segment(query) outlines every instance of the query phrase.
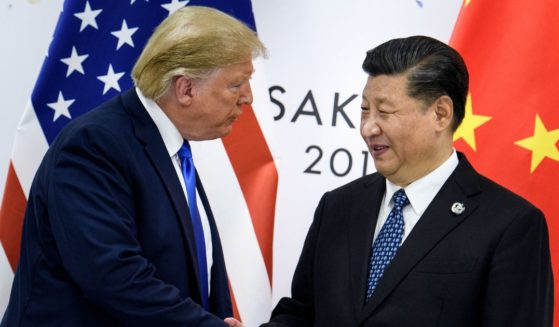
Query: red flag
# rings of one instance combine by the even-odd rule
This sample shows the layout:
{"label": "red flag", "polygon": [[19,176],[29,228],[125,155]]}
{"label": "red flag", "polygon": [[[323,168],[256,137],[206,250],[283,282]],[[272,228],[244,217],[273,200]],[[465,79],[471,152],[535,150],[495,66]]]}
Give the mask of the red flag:
{"label": "red flag", "polygon": [[[464,122],[454,136],[456,148],[466,154],[480,172],[529,200],[543,211],[547,219],[550,235],[550,244],[554,271],[555,285],[559,285],[559,206],[555,197],[559,180],[559,104],[555,97],[559,91],[559,0],[529,0],[501,1],[465,0],[450,42],[464,57],[470,73],[470,90]],[[555,309],[559,304],[559,298],[555,292]]]}

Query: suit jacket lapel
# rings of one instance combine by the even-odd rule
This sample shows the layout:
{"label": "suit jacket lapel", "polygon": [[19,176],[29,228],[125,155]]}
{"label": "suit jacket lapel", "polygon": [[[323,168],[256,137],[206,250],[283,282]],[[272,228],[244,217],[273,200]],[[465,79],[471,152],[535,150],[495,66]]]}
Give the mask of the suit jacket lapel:
{"label": "suit jacket lapel", "polygon": [[[416,265],[419,261],[423,259],[436,244],[472,213],[478,206],[470,197],[479,191],[478,175],[464,157],[460,154],[460,163],[430,204],[408,237],[402,245],[381,278],[380,282],[372,297],[363,309],[359,322],[365,320],[394,290],[398,285]],[[457,202],[464,203],[466,210],[460,214],[454,214],[451,210],[452,205]]]}
{"label": "suit jacket lapel", "polygon": [[200,281],[195,243],[194,242],[194,234],[183,190],[163,141],[159,132],[156,126],[139,99],[134,89],[131,89],[120,95],[126,111],[130,116],[134,125],[136,136],[142,144],[144,144],[147,155],[156,169],[165,186],[173,204],[183,235],[185,239],[192,267],[199,285]]}
{"label": "suit jacket lapel", "polygon": [[357,318],[362,310],[365,300],[365,290],[367,278],[369,259],[373,237],[383,195],[385,191],[385,179],[381,176],[375,173],[370,179],[365,182],[363,191],[358,196],[355,202],[357,205],[353,214],[350,218],[348,235],[350,271],[350,280],[351,290],[354,301],[355,314]]}

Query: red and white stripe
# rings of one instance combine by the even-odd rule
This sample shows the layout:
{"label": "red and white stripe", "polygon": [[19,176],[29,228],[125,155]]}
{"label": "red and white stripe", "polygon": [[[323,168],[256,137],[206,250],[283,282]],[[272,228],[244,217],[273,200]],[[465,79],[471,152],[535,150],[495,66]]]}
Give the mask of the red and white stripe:
{"label": "red and white stripe", "polygon": [[242,321],[246,326],[256,326],[268,320],[272,307],[272,266],[273,234],[278,172],[265,138],[273,137],[272,118],[268,113],[266,100],[267,94],[266,87],[261,60],[256,60],[254,64],[256,72],[251,81],[255,101],[252,106],[245,107],[243,113],[233,127],[233,133],[222,140],[218,140],[192,143],[198,170],[209,198],[220,234],[233,297]]}
{"label": "red and white stripe", "polygon": [[4,312],[7,305],[14,273],[18,263],[23,216],[29,192],[34,175],[44,155],[48,148],[48,144],[45,138],[30,101],[29,100],[17,129],[13,148],[12,157],[9,167],[0,214],[0,240],[3,250],[0,256],[0,312]]}

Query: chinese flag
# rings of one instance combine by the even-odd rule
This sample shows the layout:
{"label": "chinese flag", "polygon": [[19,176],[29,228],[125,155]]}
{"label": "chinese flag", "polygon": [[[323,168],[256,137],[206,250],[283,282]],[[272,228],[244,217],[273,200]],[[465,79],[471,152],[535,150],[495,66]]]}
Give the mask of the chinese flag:
{"label": "chinese flag", "polygon": [[[546,216],[550,234],[550,242],[555,286],[559,284],[559,126],[559,0],[517,0],[511,1],[465,0],[456,24],[450,44],[463,55],[470,73],[470,89],[464,121],[455,134],[455,147],[464,153],[478,170],[483,174],[527,199],[542,210]],[[555,315],[559,314],[559,298],[555,292]],[[553,326],[558,326],[558,318]]]}

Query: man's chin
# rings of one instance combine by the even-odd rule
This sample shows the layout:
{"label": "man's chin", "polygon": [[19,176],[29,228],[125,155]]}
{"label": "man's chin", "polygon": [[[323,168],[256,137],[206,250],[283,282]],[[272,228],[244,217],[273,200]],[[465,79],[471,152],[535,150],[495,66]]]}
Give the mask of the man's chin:
{"label": "man's chin", "polygon": [[221,131],[220,135],[215,138],[221,138],[226,137],[230,135],[233,129],[231,124],[230,126],[229,126],[222,131]]}
{"label": "man's chin", "polygon": [[381,175],[389,179],[389,176],[390,178],[392,172],[386,164],[375,160],[374,164],[375,166],[376,171]]}

